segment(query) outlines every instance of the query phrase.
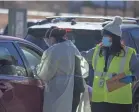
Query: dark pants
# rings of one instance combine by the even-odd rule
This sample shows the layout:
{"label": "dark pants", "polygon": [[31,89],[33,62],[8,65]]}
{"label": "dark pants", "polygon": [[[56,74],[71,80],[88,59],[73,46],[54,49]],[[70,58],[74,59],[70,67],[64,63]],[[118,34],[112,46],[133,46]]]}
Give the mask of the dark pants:
{"label": "dark pants", "polygon": [[72,112],[76,112],[78,106],[80,101],[80,94],[81,93],[77,94],[76,93],[72,95],[75,95],[73,97],[72,108]]}
{"label": "dark pants", "polygon": [[85,90],[83,83],[83,80],[85,80],[79,77],[74,77],[74,83],[73,96],[72,108],[72,112],[76,112],[78,106],[80,101],[80,97],[81,93],[83,93]]}
{"label": "dark pants", "polygon": [[102,102],[100,103],[93,102],[92,104],[91,102],[91,106],[92,112],[131,112],[131,109],[132,105],[130,104],[115,104]]}

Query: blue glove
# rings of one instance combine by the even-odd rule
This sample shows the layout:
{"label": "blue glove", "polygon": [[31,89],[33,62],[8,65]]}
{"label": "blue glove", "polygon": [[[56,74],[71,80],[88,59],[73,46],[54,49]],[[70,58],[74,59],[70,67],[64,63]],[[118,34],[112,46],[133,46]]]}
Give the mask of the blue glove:
{"label": "blue glove", "polygon": [[88,85],[88,89],[90,101],[92,98],[92,87]]}
{"label": "blue glove", "polygon": [[127,84],[132,83],[134,80],[135,82],[135,76],[127,76],[125,77],[121,79],[120,78],[120,82]]}
{"label": "blue glove", "polygon": [[92,93],[92,87],[88,85],[88,92],[91,93]]}

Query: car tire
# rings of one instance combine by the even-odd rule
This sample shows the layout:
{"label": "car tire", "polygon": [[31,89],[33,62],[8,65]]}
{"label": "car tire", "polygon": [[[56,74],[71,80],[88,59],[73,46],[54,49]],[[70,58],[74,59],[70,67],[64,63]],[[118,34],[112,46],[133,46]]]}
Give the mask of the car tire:
{"label": "car tire", "polygon": [[130,112],[139,112],[139,96],[136,96],[134,99],[132,107],[132,111]]}

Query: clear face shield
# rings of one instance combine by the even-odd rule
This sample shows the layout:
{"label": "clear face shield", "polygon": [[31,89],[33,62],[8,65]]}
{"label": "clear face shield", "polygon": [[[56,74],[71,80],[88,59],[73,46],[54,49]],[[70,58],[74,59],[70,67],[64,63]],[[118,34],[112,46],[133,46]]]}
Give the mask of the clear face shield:
{"label": "clear face shield", "polygon": [[52,39],[51,35],[54,30],[58,28],[53,28],[55,29],[52,29],[48,37],[47,38],[48,31],[49,33],[50,29],[47,30],[45,34],[44,39],[45,42],[48,46],[49,47],[53,45],[54,43],[55,45],[55,41]]}

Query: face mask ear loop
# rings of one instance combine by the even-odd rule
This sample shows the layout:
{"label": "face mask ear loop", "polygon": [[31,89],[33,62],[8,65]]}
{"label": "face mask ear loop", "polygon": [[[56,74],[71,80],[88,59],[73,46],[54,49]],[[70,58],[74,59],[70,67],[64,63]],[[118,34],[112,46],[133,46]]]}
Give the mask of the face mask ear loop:
{"label": "face mask ear loop", "polygon": [[45,34],[44,38],[46,38],[47,33],[51,30],[49,29],[48,29]]}
{"label": "face mask ear loop", "polygon": [[45,43],[45,44],[49,46],[45,39],[47,34],[48,33],[50,29],[46,30],[46,31],[45,35],[43,39]]}

